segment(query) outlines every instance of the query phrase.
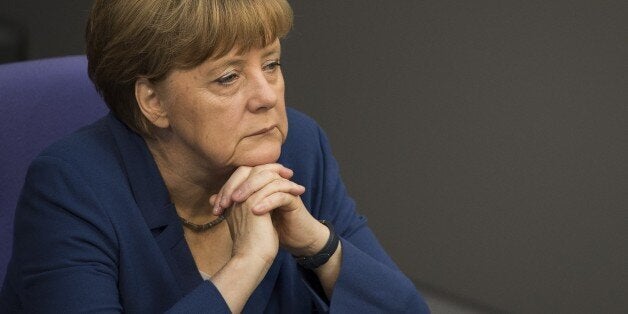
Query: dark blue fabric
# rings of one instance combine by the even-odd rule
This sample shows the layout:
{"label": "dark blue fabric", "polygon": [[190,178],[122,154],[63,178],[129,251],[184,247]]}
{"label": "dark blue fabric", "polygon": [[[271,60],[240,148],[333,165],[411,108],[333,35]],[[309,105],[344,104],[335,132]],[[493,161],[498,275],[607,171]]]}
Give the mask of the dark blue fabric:
{"label": "dark blue fabric", "polygon": [[107,108],[95,90],[87,76],[87,63],[84,56],[72,56],[0,65],[0,114],[3,118],[0,129],[0,280],[2,282],[10,255],[12,242],[13,216],[19,193],[29,164],[38,153],[58,139],[75,131],[79,128],[95,121],[107,112]]}
{"label": "dark blue fabric", "polygon": [[[15,217],[14,251],[0,299],[0,309],[8,311],[43,312],[120,312],[139,313],[228,312],[228,307],[216,288],[209,282],[202,281],[183,236],[183,231],[153,159],[141,137],[131,131],[111,114],[94,124],[58,142],[41,153],[30,166]],[[308,188],[302,199],[316,218],[330,220],[341,237],[343,248],[342,268],[330,303],[326,304],[318,293],[315,282],[303,275],[290,255],[281,250],[264,279],[250,298],[245,308],[244,313],[309,313],[315,311],[345,313],[425,313],[428,309],[413,285],[398,269],[382,249],[366,225],[366,220],[355,212],[355,203],[348,197],[326,139],[320,128],[308,117],[289,109],[289,134],[279,162],[293,169],[295,173],[294,180]]]}

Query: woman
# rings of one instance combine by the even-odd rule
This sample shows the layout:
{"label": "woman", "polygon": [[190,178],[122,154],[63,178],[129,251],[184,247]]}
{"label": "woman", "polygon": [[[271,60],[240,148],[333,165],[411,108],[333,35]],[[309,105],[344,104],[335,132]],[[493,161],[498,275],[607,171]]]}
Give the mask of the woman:
{"label": "woman", "polygon": [[14,254],[2,294],[2,307],[10,311],[99,312],[337,312],[423,312],[428,310],[410,281],[400,272],[379,245],[345,191],[325,136],[313,120],[285,107],[279,41],[292,26],[292,11],[285,0],[217,0],[173,1],[151,0],[95,0],[86,31],[89,75],[110,108],[112,114],[47,148],[31,165],[16,214]]}

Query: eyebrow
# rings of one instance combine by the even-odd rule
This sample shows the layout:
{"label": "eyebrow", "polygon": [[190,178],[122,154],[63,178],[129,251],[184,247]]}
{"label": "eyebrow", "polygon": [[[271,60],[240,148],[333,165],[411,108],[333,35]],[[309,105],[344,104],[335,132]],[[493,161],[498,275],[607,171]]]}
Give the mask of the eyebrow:
{"label": "eyebrow", "polygon": [[[226,59],[222,62],[220,62],[214,66],[209,69],[208,73],[213,73],[220,69],[232,66],[239,66],[243,65],[247,61],[245,57],[241,56],[234,56],[236,57]],[[271,55],[276,54],[281,54],[281,50],[278,46],[277,48],[273,47],[267,51],[262,54],[262,58],[266,58]]]}
{"label": "eyebrow", "polygon": [[235,58],[230,58],[222,62],[221,62],[214,67],[212,68],[217,69],[228,67],[231,66],[239,66],[245,63],[246,63],[246,59],[242,57],[237,57]]}

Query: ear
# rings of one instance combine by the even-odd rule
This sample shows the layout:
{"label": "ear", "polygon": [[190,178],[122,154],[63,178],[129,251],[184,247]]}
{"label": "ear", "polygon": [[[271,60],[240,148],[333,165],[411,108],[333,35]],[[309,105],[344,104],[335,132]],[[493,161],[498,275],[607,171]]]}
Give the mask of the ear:
{"label": "ear", "polygon": [[166,109],[162,101],[158,95],[154,84],[145,78],[138,78],[135,83],[135,97],[141,111],[147,120],[157,127],[160,128],[165,128],[169,127],[169,123]]}

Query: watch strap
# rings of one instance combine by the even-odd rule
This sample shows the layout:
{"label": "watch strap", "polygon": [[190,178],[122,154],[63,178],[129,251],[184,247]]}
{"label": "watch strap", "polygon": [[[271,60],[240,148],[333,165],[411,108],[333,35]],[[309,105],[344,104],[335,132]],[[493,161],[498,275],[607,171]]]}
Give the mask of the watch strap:
{"label": "watch strap", "polygon": [[311,256],[299,257],[295,257],[296,262],[302,267],[306,269],[314,269],[319,267],[326,263],[335,252],[338,246],[339,242],[339,238],[330,222],[323,220],[319,221],[329,229],[330,233],[328,240],[324,247],[317,253]]}

